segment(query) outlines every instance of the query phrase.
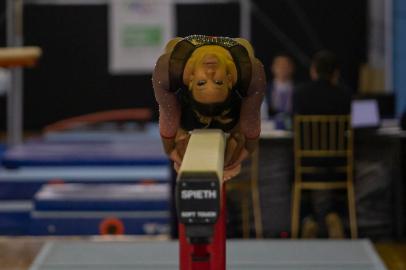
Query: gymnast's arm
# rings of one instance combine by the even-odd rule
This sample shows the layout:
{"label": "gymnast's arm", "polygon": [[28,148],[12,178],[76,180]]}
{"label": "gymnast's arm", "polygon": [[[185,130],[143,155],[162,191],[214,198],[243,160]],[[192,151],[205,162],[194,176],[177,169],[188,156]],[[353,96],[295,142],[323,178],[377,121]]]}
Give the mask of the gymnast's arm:
{"label": "gymnast's arm", "polygon": [[260,133],[260,107],[264,96],[266,85],[266,81],[264,69],[262,64],[257,58],[252,58],[252,73],[250,85],[247,93],[247,97],[243,98],[242,102],[240,115],[239,130],[245,138],[244,147],[238,148],[240,152],[235,154],[236,158],[230,161],[230,163],[226,165],[225,170],[231,170],[238,166],[256,149]]}
{"label": "gymnast's arm", "polygon": [[240,116],[240,126],[241,132],[245,137],[246,141],[245,145],[245,149],[250,153],[254,151],[257,144],[259,138],[261,125],[260,116],[260,109],[263,99],[265,91],[266,85],[266,79],[263,64],[257,59],[252,57],[252,73],[250,85],[248,90],[247,95],[242,101]]}
{"label": "gymnast's arm", "polygon": [[154,94],[159,106],[159,121],[160,133],[163,145],[165,151],[175,162],[179,163],[181,162],[180,158],[176,155],[175,146],[175,139],[177,131],[180,125],[181,110],[177,98],[174,93],[169,90],[169,74],[168,70],[169,64],[169,55],[168,53],[161,56],[158,60],[154,69],[152,79]]}

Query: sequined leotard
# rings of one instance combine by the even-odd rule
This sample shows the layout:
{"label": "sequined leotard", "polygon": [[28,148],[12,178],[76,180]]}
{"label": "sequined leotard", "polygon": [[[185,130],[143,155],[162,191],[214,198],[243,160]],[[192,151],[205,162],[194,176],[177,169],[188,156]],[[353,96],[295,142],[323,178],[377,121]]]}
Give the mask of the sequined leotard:
{"label": "sequined leotard", "polygon": [[[263,67],[259,60],[254,58],[250,59],[244,47],[233,39],[222,37],[210,37],[199,35],[194,35],[182,39],[175,47],[171,53],[161,56],[157,63],[153,76],[153,84],[156,99],[159,105],[159,112],[160,132],[162,137],[167,138],[173,138],[179,128],[190,130],[196,128],[219,128],[225,131],[229,131],[237,125],[240,131],[247,139],[255,139],[259,136],[260,130],[260,106],[264,95],[265,83],[265,77]],[[232,56],[237,68],[238,75],[238,79],[232,90],[234,100],[231,104],[231,108],[227,108],[233,121],[226,124],[214,121],[208,126],[196,119],[184,93],[185,86],[182,80],[183,71],[186,62],[195,49],[207,45],[218,45],[227,49]]]}

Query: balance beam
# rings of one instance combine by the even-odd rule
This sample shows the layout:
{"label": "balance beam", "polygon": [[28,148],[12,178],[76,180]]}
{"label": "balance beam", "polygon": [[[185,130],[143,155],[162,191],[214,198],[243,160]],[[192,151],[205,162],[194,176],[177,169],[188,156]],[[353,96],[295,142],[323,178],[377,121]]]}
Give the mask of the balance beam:
{"label": "balance beam", "polygon": [[225,256],[226,248],[225,244],[226,234],[225,188],[223,186],[223,177],[225,142],[225,135],[221,130],[209,129],[204,130],[194,130],[191,135],[178,175],[176,188],[177,208],[179,223],[180,263],[180,270],[224,270],[226,265],[226,260]]}
{"label": "balance beam", "polygon": [[20,47],[18,48],[0,48],[0,66],[9,68],[12,67],[30,67],[34,66],[39,58],[42,54],[42,50],[38,47]]}
{"label": "balance beam", "polygon": [[225,145],[225,135],[221,130],[213,129],[199,129],[192,132],[178,175],[178,180],[183,178],[204,175],[211,175],[217,177],[218,181],[222,180],[223,176],[224,157]]}

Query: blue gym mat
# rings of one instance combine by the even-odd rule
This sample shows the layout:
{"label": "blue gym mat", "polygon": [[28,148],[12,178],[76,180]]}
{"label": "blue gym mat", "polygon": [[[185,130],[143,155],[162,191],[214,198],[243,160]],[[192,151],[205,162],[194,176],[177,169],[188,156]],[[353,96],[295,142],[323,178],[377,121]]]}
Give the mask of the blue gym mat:
{"label": "blue gym mat", "polygon": [[134,183],[146,181],[164,182],[168,182],[170,178],[170,169],[168,165],[161,165],[157,166],[94,166],[86,167],[82,166],[66,167],[27,167],[15,169],[0,169],[0,200],[30,200],[43,184],[56,181],[62,181],[66,183]]}
{"label": "blue gym mat", "polygon": [[[254,240],[244,241],[228,240],[227,245],[227,269],[232,270],[362,270],[382,270],[386,269],[371,244],[368,240],[316,241],[298,241],[284,240],[258,241]],[[29,270],[158,270],[178,270],[178,242],[101,242],[69,241],[67,242],[48,242],[43,248]]]}
{"label": "blue gym mat", "polygon": [[31,234],[36,235],[80,235],[117,234],[134,234],[138,235],[149,234],[167,234],[169,230],[170,187],[168,183],[162,184],[78,184],[46,185],[34,196],[34,210],[31,214]]}
{"label": "blue gym mat", "polygon": [[8,200],[4,201],[0,201],[0,234],[5,235],[23,235],[29,233],[30,217],[33,205],[32,201],[28,200]]}
{"label": "blue gym mat", "polygon": [[165,165],[169,164],[168,159],[163,151],[159,131],[158,124],[152,123],[146,126],[142,131],[124,131],[104,130],[94,131],[90,130],[76,131],[53,132],[44,134],[43,137],[30,140],[21,145],[12,147],[6,150],[3,157],[3,165],[9,168],[13,168],[25,166],[118,166]]}
{"label": "blue gym mat", "polygon": [[9,148],[4,154],[2,162],[5,167],[10,168],[14,168],[30,166],[119,166],[165,165],[169,164],[168,160],[162,149],[161,142],[154,138],[145,139],[137,142],[119,142],[115,141],[95,142],[29,142],[25,144]]}
{"label": "blue gym mat", "polygon": [[77,184],[47,185],[43,186],[39,192],[35,195],[34,200],[35,211],[57,211],[60,213],[67,211],[169,211],[170,205],[170,188],[168,183],[164,184]]}
{"label": "blue gym mat", "polygon": [[[168,165],[160,165],[158,166],[117,166],[65,167],[31,167],[8,170],[4,169],[0,169],[0,234],[17,235],[28,234],[30,227],[30,216],[32,208],[32,200],[36,192],[45,184],[55,182],[74,183],[97,184],[107,184],[111,185],[120,184],[133,184],[146,182],[149,183],[168,183],[170,176],[170,169]],[[141,233],[140,228],[136,232]],[[167,218],[165,215],[165,224]],[[161,217],[160,221],[164,220]]]}

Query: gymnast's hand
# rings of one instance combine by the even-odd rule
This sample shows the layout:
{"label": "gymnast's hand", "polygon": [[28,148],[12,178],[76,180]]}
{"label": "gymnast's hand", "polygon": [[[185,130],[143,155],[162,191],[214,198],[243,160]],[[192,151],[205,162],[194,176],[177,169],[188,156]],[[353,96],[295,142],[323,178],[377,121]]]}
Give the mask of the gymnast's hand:
{"label": "gymnast's hand", "polygon": [[178,172],[184,156],[190,138],[190,134],[184,131],[180,130],[177,134],[175,141],[175,147],[171,152],[169,156],[170,158],[174,163],[174,168],[176,172]]}
{"label": "gymnast's hand", "polygon": [[230,180],[232,178],[236,176],[240,173],[241,169],[241,163],[249,157],[249,152],[245,149],[244,144],[245,144],[245,140],[244,136],[240,133],[236,132],[236,133],[231,134],[227,141],[226,151],[225,153],[224,172],[223,177],[224,181]]}
{"label": "gymnast's hand", "polygon": [[182,161],[176,149],[174,149],[170,154],[170,158],[174,163],[174,168],[177,173],[178,173],[180,166]]}
{"label": "gymnast's hand", "polygon": [[241,163],[246,159],[249,157],[249,152],[244,148],[242,148],[238,155],[236,160],[232,161],[233,162],[225,165],[223,176],[224,181],[230,180],[231,179],[239,174],[241,170]]}
{"label": "gymnast's hand", "polygon": [[[231,179],[239,174],[241,170],[241,164],[245,159],[249,157],[249,153],[244,147],[244,137],[239,133],[231,134],[227,141],[226,151],[225,152],[224,167],[223,180],[227,181]],[[171,152],[169,156],[174,163],[174,168],[176,172],[178,172],[190,138],[190,134],[184,131],[180,130],[177,134],[175,141],[175,148]]]}

